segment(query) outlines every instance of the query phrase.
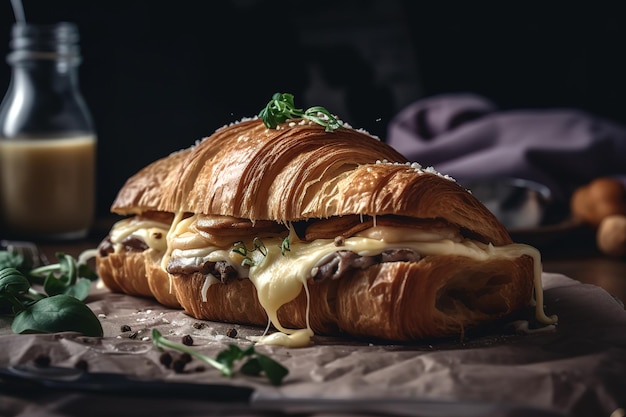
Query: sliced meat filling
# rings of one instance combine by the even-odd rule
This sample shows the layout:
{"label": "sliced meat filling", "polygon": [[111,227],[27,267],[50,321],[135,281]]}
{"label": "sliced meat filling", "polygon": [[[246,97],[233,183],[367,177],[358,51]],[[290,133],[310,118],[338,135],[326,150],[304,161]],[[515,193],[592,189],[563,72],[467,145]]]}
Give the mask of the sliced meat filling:
{"label": "sliced meat filling", "polygon": [[[422,257],[412,249],[390,249],[376,256],[361,256],[354,252],[346,250],[340,250],[326,257],[320,265],[313,269],[311,279],[315,282],[320,282],[327,279],[338,279],[349,271],[357,269],[365,269],[378,263],[391,262],[418,262]],[[205,275],[211,274],[223,283],[227,283],[231,280],[240,278],[237,269],[225,261],[214,262],[210,261],[204,262],[200,259],[171,258],[167,268],[167,273],[186,275],[199,272]]]}
{"label": "sliced meat filling", "polygon": [[183,258],[172,258],[167,267],[167,272],[171,274],[178,275],[178,274],[185,275],[191,274],[199,272],[205,275],[211,274],[212,275],[223,283],[226,283],[231,280],[239,278],[236,268],[226,261],[222,261],[212,262],[213,261],[197,262],[195,258],[190,261]]}
{"label": "sliced meat filling", "polygon": [[411,249],[392,249],[383,252],[379,255],[375,256],[360,256],[354,252],[345,250],[341,250],[336,252],[327,258],[325,262],[315,268],[312,272],[312,278],[314,282],[320,282],[329,279],[338,279],[350,270],[359,269],[365,269],[375,264],[389,262],[415,262],[419,261],[421,257],[418,253]]}
{"label": "sliced meat filling", "polygon": [[[121,242],[125,252],[142,252],[150,248],[142,239],[137,237],[133,236],[129,236]],[[98,245],[98,252],[101,257],[105,257],[110,254],[114,252],[114,247],[109,235]]]}

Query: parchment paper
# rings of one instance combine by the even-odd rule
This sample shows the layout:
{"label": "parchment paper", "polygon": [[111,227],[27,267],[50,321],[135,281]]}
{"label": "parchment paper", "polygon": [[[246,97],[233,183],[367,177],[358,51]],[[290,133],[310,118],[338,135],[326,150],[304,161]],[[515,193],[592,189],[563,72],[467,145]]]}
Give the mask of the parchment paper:
{"label": "parchment paper", "polygon": [[[316,337],[310,347],[293,349],[271,346],[257,346],[258,351],[267,354],[287,367],[291,371],[281,387],[273,387],[263,379],[238,375],[227,379],[211,368],[198,372],[193,369],[202,362],[194,360],[181,375],[159,364],[160,353],[150,341],[151,328],[158,328],[168,339],[179,342],[185,334],[193,337],[194,349],[213,357],[230,343],[246,346],[252,343],[245,337],[262,334],[263,329],[194,320],[179,310],[168,309],[151,300],[115,294],[99,288],[88,300],[88,304],[101,319],[105,338],[89,338],[73,333],[49,335],[14,335],[6,322],[0,323],[0,367],[28,363],[41,354],[49,355],[52,365],[72,367],[80,360],[87,361],[90,372],[119,372],[141,378],[203,383],[215,383],[251,386],[257,389],[256,397],[262,400],[275,399],[275,404],[285,404],[283,415],[362,415],[363,403],[379,403],[377,414],[393,411],[393,403],[410,402],[398,415],[436,415],[420,413],[419,400],[492,405],[488,413],[472,414],[471,407],[466,407],[467,415],[510,416],[533,415],[603,416],[622,415],[618,408],[626,408],[626,312],[622,303],[599,287],[580,283],[562,275],[544,273],[545,302],[548,314],[559,314],[559,325],[554,331],[524,334],[506,331],[468,336],[464,339],[428,341],[406,345],[375,343],[337,338]],[[179,402],[89,395],[76,392],[63,396],[48,394],[44,396],[0,394],[0,416],[139,415],[260,415],[261,411],[187,400]],[[354,411],[303,410],[289,407],[284,399],[313,400],[353,400]],[[235,339],[226,335],[233,328],[238,331]],[[131,331],[122,331],[123,325],[130,326]]]}

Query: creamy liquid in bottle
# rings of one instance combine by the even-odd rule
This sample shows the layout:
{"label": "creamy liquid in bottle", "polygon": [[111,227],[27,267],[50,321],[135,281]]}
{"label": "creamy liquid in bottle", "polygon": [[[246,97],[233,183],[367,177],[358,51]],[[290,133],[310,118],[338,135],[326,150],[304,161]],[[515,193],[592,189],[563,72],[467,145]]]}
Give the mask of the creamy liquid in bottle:
{"label": "creamy liquid in bottle", "polygon": [[17,21],[12,27],[11,50],[6,59],[12,69],[11,81],[0,107],[0,232],[1,238],[22,239],[73,239],[85,236],[89,230],[95,214],[95,174],[96,136],[89,110],[80,92],[78,78],[78,67],[81,62],[78,28],[76,24],[65,22],[40,25]]}
{"label": "creamy liquid in bottle", "polygon": [[25,140],[0,138],[0,217],[3,221],[2,230],[10,235],[24,237],[77,238],[86,235],[94,218],[96,139],[95,135],[86,135],[64,138],[52,138],[40,139],[29,137]]}

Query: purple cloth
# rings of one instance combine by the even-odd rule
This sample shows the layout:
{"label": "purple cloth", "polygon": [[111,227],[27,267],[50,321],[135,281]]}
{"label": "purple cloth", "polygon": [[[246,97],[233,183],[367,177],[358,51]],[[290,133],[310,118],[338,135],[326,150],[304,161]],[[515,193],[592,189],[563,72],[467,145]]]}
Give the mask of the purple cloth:
{"label": "purple cloth", "polygon": [[403,110],[390,122],[387,143],[411,160],[450,175],[462,183],[510,177],[532,180],[548,186],[557,200],[568,201],[573,190],[599,176],[621,176],[626,174],[626,127],[584,112],[571,109],[556,109],[501,111],[490,101],[480,96],[468,94],[451,94],[435,96],[417,101]]}

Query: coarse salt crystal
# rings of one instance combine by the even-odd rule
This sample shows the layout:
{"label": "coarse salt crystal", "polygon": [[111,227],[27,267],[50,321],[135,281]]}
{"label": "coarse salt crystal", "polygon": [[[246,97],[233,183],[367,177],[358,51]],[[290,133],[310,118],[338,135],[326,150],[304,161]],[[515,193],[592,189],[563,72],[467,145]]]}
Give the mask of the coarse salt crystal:
{"label": "coarse salt crystal", "polygon": [[386,160],[377,160],[375,164],[385,164],[392,165],[405,166],[409,167],[414,170],[420,175],[426,173],[436,175],[449,181],[456,182],[454,178],[448,175],[438,172],[434,167],[430,166],[423,168],[422,165],[417,162],[408,162],[404,163],[396,162],[390,162]]}

